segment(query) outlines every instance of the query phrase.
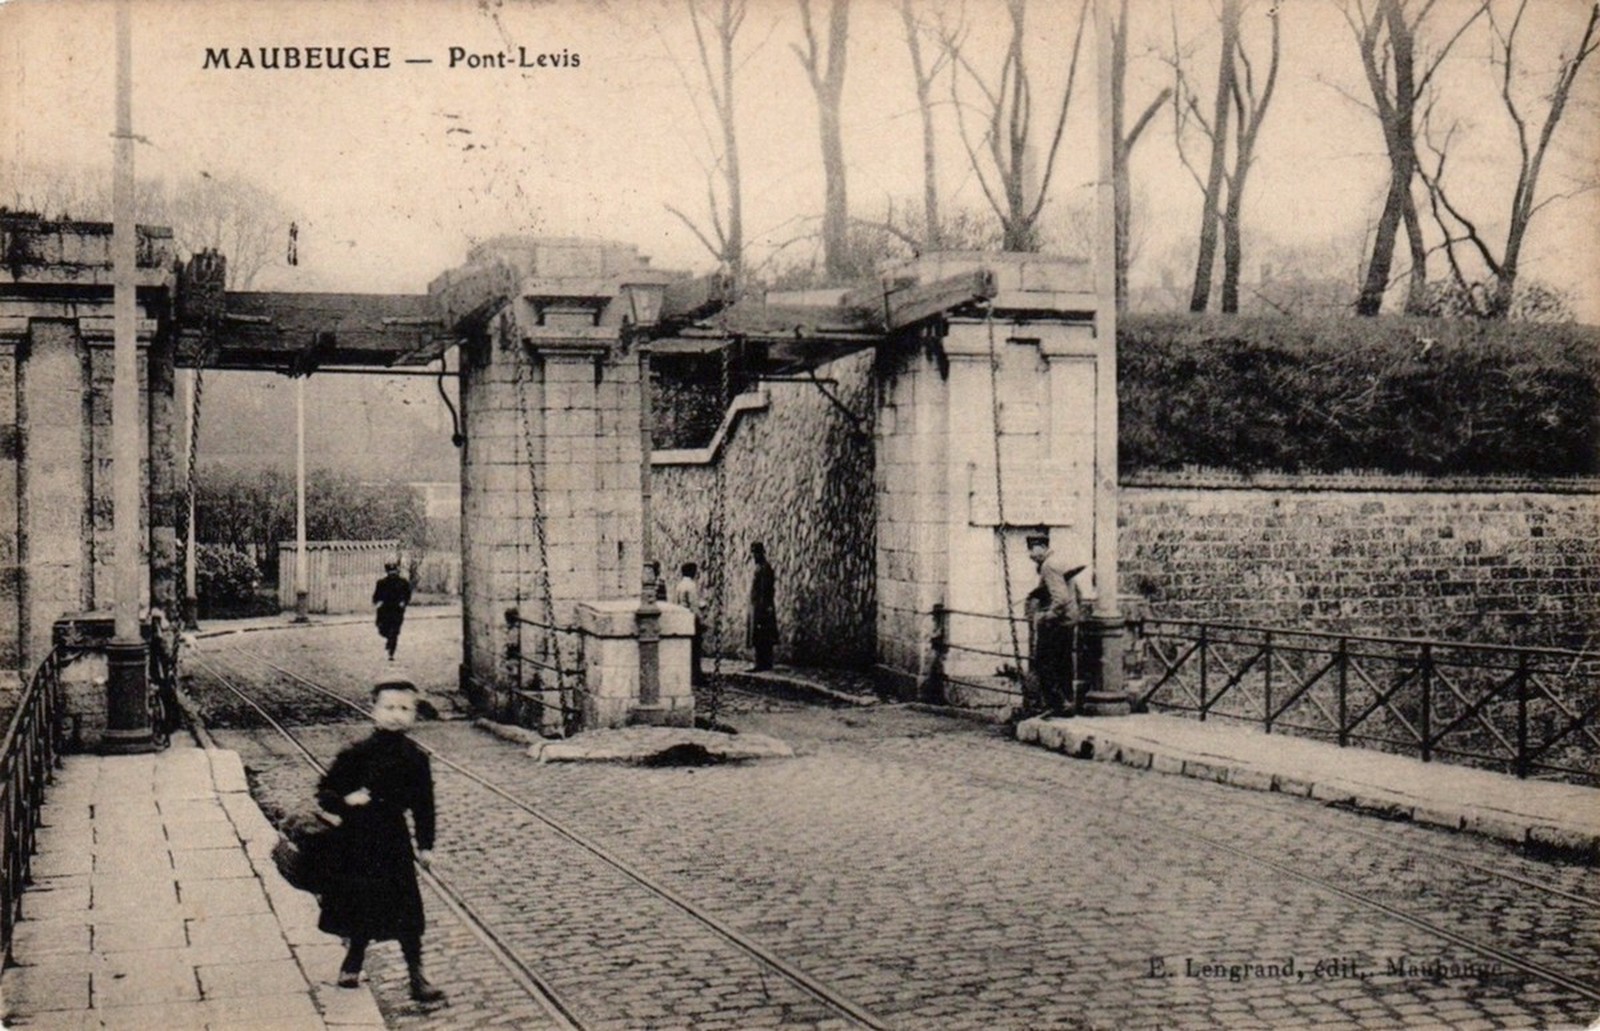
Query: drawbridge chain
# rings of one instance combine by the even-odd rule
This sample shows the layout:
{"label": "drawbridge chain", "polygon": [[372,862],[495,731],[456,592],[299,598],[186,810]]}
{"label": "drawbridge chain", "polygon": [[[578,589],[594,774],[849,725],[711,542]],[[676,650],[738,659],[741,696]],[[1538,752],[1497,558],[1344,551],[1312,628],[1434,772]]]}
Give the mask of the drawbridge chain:
{"label": "drawbridge chain", "polygon": [[[541,485],[538,473],[535,437],[527,396],[526,355],[520,352],[514,355],[514,386],[523,439],[524,460],[529,477],[534,535],[538,561],[539,591],[546,627],[540,646],[540,659],[552,665],[556,672],[556,687],[562,718],[562,729],[565,734],[571,709],[567,679],[568,670],[563,660],[557,625],[549,568],[547,535]],[[520,594],[521,574],[517,579]]]}
{"label": "drawbridge chain", "polygon": [[1001,406],[999,398],[999,374],[1000,358],[994,325],[993,303],[986,303],[985,323],[988,337],[991,411],[992,418],[997,520],[996,539],[1000,553],[1005,603],[1005,614],[1019,683],[1026,698],[1026,683],[1019,637],[1016,625],[1009,557],[1005,533],[1007,524],[1006,520],[1001,459]]}
{"label": "drawbridge chain", "polygon": [[[707,720],[714,726],[720,714],[722,690],[723,626],[726,603],[727,583],[725,530],[726,526],[726,446],[721,455],[713,455],[714,471],[714,488],[711,517],[707,538],[709,563],[714,581],[714,593],[712,597],[712,633],[711,638],[713,671],[707,699]],[[731,355],[729,347],[720,348],[720,398],[725,418],[731,401]]]}

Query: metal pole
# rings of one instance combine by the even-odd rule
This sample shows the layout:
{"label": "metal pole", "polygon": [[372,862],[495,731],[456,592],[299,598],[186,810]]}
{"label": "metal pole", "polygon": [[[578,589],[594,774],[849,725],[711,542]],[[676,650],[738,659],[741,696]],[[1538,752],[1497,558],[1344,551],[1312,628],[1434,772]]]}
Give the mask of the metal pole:
{"label": "metal pole", "polygon": [[116,8],[116,118],[113,195],[113,327],[114,337],[112,407],[114,570],[114,634],[108,645],[107,724],[102,750],[112,754],[154,750],[149,711],[145,645],[140,622],[141,584],[141,448],[137,340],[136,280],[136,233],[134,205],[134,163],[131,109],[131,18],[128,0],[120,0]]}
{"label": "metal pole", "polygon": [[309,558],[307,552],[306,529],[305,413],[305,376],[295,377],[296,389],[296,530],[295,591],[295,622],[308,622],[308,570]]}
{"label": "metal pole", "polygon": [[[182,607],[185,629],[197,629],[197,532],[195,522],[195,485],[191,480],[186,490],[187,519],[183,602]],[[195,467],[193,453],[197,443],[194,438],[194,408],[196,404],[194,370],[179,370],[184,386],[184,468],[192,471]]]}
{"label": "metal pole", "polygon": [[1126,628],[1120,611],[1118,565],[1117,512],[1118,500],[1117,322],[1115,296],[1115,213],[1114,174],[1116,141],[1114,137],[1112,75],[1113,30],[1109,0],[1098,0],[1095,8],[1097,56],[1098,167],[1095,270],[1096,290],[1096,385],[1093,544],[1094,577],[1099,589],[1087,627],[1091,653],[1097,661],[1095,680],[1083,700],[1084,715],[1124,715],[1132,711],[1125,687],[1124,655]]}
{"label": "metal pole", "polygon": [[641,545],[642,577],[641,604],[636,614],[639,654],[639,703],[635,718],[637,722],[658,723],[664,719],[660,695],[660,610],[657,604],[657,583],[650,564],[653,560],[652,501],[653,405],[649,346],[642,343],[637,347],[640,384],[640,429],[641,451],[640,474],[641,496]]}

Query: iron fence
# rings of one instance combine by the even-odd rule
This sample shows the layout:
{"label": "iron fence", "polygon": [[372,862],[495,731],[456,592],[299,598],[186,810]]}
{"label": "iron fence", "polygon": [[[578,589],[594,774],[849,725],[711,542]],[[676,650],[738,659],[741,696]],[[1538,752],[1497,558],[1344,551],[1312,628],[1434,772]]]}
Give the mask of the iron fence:
{"label": "iron fence", "polygon": [[[507,644],[506,659],[533,670],[533,686],[512,689],[509,717],[519,726],[559,726],[564,736],[574,733],[581,727],[587,690],[585,678],[585,636],[581,628],[525,618],[514,608],[506,611],[507,627],[518,631],[518,639]],[[538,655],[529,655],[522,646],[520,630],[524,626],[540,632]],[[563,645],[564,640],[574,641],[571,645]]]}
{"label": "iron fence", "polygon": [[1269,733],[1286,731],[1313,738],[1495,769],[1522,777],[1543,776],[1600,784],[1600,653],[1354,635],[1154,618],[1143,621],[1142,648],[1148,683],[1139,700],[1147,708],[1258,723]]}
{"label": "iron fence", "polygon": [[0,953],[9,964],[14,927],[20,916],[22,892],[29,880],[46,785],[59,763],[65,741],[59,670],[72,659],[60,648],[52,650],[31,676],[7,728],[0,757],[0,809],[3,813],[3,836],[0,845]]}
{"label": "iron fence", "polygon": [[[936,604],[931,611],[933,664],[924,688],[926,699],[940,704],[979,705],[986,701],[992,704],[1018,705],[1025,702],[1030,694],[1029,683],[1030,626],[1027,618],[959,610]],[[952,639],[952,628],[956,620],[974,620],[1008,624],[1007,630],[1020,626],[1023,635],[1020,656],[1014,652],[955,643]],[[994,672],[989,675],[954,675],[950,672],[951,660],[963,656],[977,656],[979,662],[994,664]]]}

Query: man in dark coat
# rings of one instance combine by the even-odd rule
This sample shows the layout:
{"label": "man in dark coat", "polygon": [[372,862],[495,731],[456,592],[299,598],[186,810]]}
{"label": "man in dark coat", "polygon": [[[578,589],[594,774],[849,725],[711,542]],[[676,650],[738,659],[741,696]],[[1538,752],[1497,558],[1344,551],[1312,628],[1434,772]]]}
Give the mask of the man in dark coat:
{"label": "man in dark coat", "polygon": [[386,575],[377,581],[371,602],[376,605],[376,625],[379,633],[384,638],[388,659],[393,661],[406,609],[410,601],[412,592],[410,583],[400,575],[398,562],[392,560],[385,563]]}
{"label": "man in dark coat", "polygon": [[[367,947],[371,941],[398,940],[409,970],[412,998],[422,1002],[440,1002],[445,995],[423,976],[421,940],[426,921],[413,859],[430,866],[435,832],[434,794],[429,757],[406,734],[416,719],[418,691],[410,681],[396,679],[378,682],[373,689],[373,734],[341,751],[318,785],[317,800],[322,808],[340,818],[340,825],[328,836],[322,861],[327,872],[322,893],[319,929],[349,941],[338,979],[340,987],[357,987]],[[411,813],[418,851],[414,858],[406,813]]]}
{"label": "man in dark coat", "polygon": [[752,580],[749,608],[748,640],[755,653],[754,671],[770,670],[773,666],[773,649],[779,638],[775,593],[775,571],[767,560],[763,543],[757,542],[751,545],[751,555],[756,564]]}

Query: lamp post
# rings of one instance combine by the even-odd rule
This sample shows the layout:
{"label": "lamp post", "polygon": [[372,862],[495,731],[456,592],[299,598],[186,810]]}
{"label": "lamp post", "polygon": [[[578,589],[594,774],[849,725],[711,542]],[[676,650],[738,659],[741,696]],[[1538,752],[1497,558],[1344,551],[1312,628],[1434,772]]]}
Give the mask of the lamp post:
{"label": "lamp post", "polygon": [[1115,243],[1114,154],[1112,59],[1113,40],[1109,0],[1097,0],[1095,10],[1097,45],[1098,185],[1097,193],[1095,278],[1096,282],[1095,445],[1093,506],[1093,558],[1097,595],[1086,629],[1092,680],[1082,705],[1085,715],[1125,715],[1131,710],[1125,691],[1124,654],[1126,626],[1120,612],[1117,527],[1118,483],[1117,335]]}
{"label": "lamp post", "polygon": [[305,376],[296,376],[296,551],[295,574],[295,623],[308,623],[308,562],[306,532],[305,411]]}
{"label": "lamp post", "polygon": [[109,754],[125,754],[155,750],[148,699],[147,654],[140,621],[141,561],[140,445],[136,291],[136,227],[134,221],[134,163],[131,109],[131,18],[128,0],[120,0],[115,11],[116,45],[116,118],[113,195],[113,332],[112,441],[113,459],[114,617],[113,637],[107,646],[107,726],[101,747]]}
{"label": "lamp post", "polygon": [[641,597],[636,616],[639,653],[639,696],[634,721],[653,724],[664,722],[660,690],[660,609],[657,603],[659,573],[653,557],[652,502],[653,407],[650,351],[643,327],[654,323],[660,311],[663,289],[653,284],[622,286],[628,297],[630,314],[623,327],[623,341],[634,340],[640,380]]}

